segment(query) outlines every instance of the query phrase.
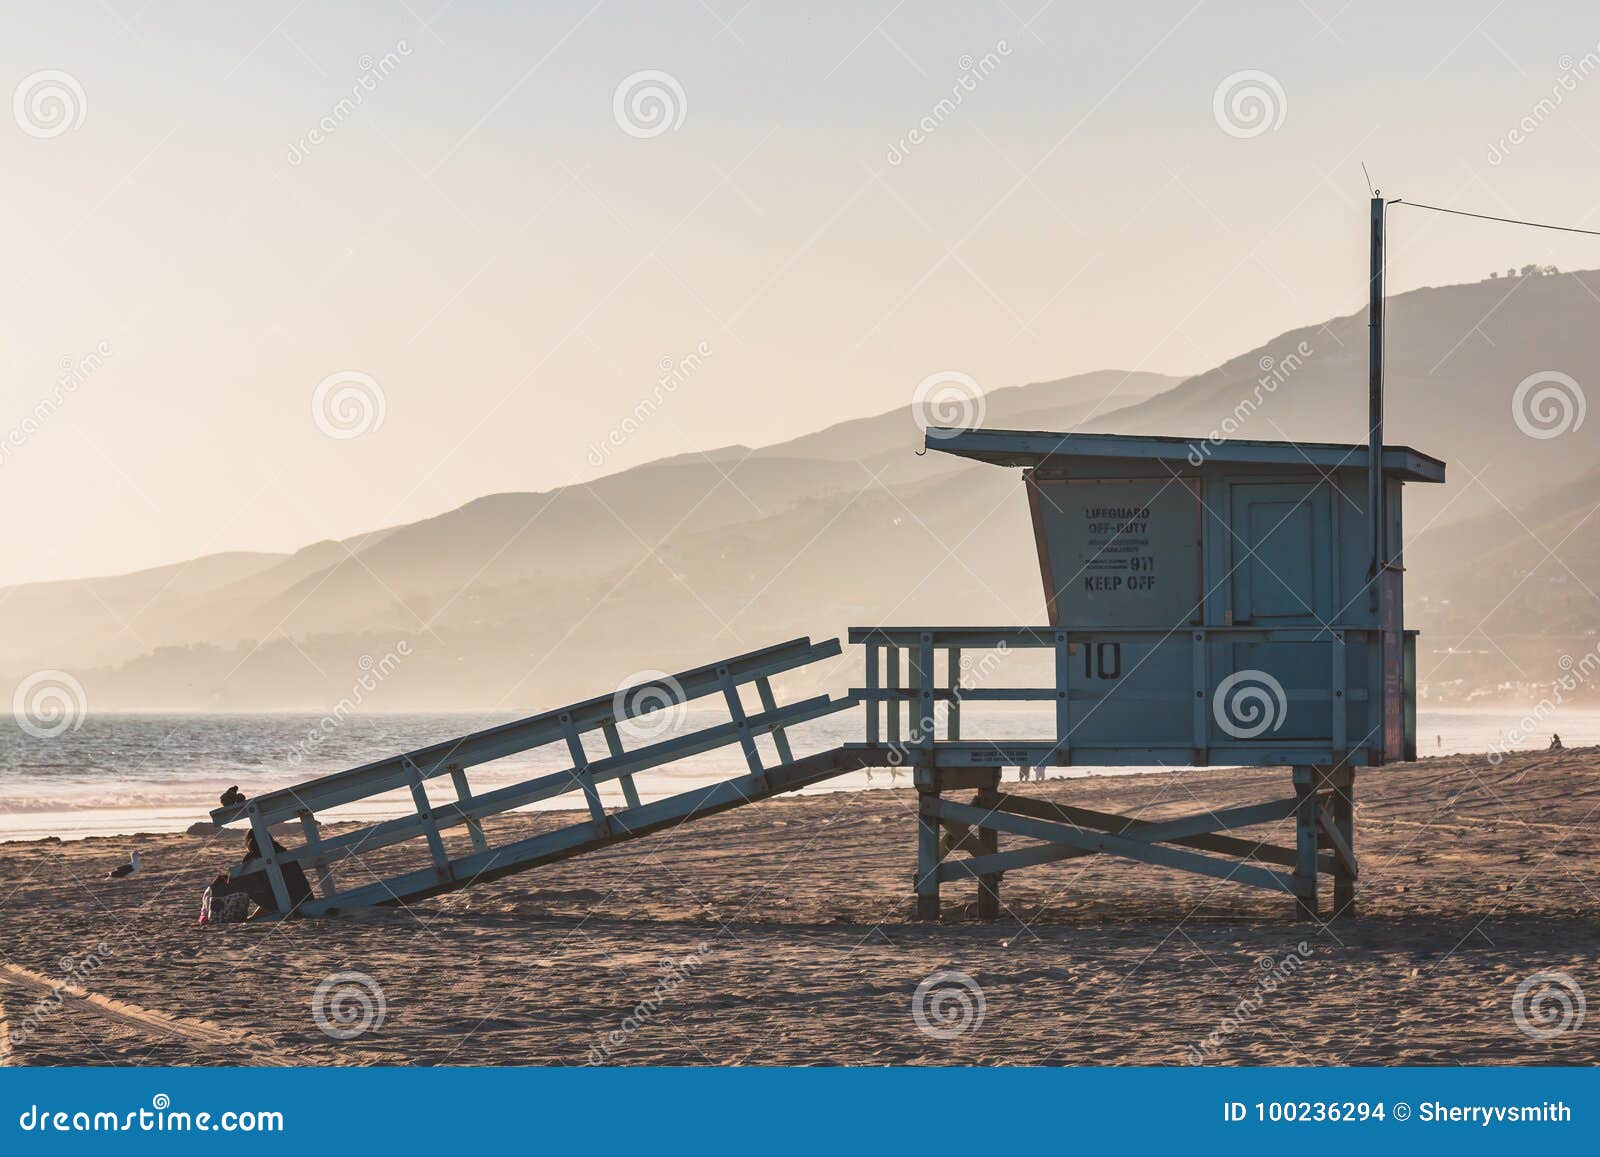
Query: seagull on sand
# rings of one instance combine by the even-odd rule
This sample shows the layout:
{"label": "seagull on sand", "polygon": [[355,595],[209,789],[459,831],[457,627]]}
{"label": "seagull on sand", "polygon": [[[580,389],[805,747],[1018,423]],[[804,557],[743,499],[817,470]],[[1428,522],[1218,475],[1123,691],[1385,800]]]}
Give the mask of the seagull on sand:
{"label": "seagull on sand", "polygon": [[141,862],[139,852],[135,851],[131,853],[129,861],[112,869],[107,875],[108,878],[125,878],[138,874],[141,869]]}

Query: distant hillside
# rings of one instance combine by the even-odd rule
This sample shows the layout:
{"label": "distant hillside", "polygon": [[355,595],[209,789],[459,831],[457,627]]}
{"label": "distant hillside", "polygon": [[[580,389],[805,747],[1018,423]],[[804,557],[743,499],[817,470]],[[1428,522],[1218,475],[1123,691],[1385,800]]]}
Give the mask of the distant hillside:
{"label": "distant hillside", "polygon": [[1553,680],[1575,670],[1585,678],[1570,694],[1582,699],[1600,699],[1600,655],[1585,660],[1600,643],[1600,468],[1593,468],[1576,479],[1552,487],[1532,498],[1456,523],[1441,525],[1420,536],[1407,553],[1409,608],[1413,624],[1424,631],[1418,666],[1439,698],[1459,699],[1501,691],[1518,698],[1539,697]]}
{"label": "distant hillside", "polygon": [[[1044,616],[1029,522],[1018,474],[918,450],[921,435],[906,408],[835,425],[774,446],[687,453],[553,492],[492,494],[430,519],[284,555],[229,554],[115,578],[24,586],[0,593],[0,673],[65,668],[86,684],[93,708],[329,709],[345,697],[365,708],[542,707],[605,690],[635,671],[683,667],[794,635],[830,636],[863,622],[1029,622]],[[1420,674],[1436,698],[1549,683],[1560,655],[1587,647],[1600,616],[1589,588],[1600,589],[1600,421],[1580,424],[1557,438],[1531,438],[1512,414],[1515,390],[1528,376],[1555,370],[1589,386],[1600,380],[1600,273],[1498,279],[1400,294],[1390,302],[1389,441],[1410,443],[1451,463],[1449,485],[1409,489],[1407,565],[1412,624],[1425,630]],[[1153,434],[1364,441],[1367,337],[1364,312],[1297,329],[1182,383],[1153,374],[1107,371],[991,392],[983,400],[987,426]],[[408,654],[377,688],[366,672],[403,641]]]}
{"label": "distant hillside", "polygon": [[[622,667],[675,666],[715,658],[719,651],[763,644],[781,617],[789,634],[826,633],[888,592],[873,593],[870,572],[848,573],[836,562],[860,559],[880,521],[892,531],[922,487],[975,468],[945,455],[918,455],[922,437],[908,409],[839,424],[777,446],[684,454],[553,492],[490,495],[433,518],[283,555],[227,555],[112,578],[21,586],[0,592],[0,672],[69,669],[88,684],[97,708],[322,708],[346,694],[363,654],[382,654],[403,637],[414,647],[403,674],[385,688],[384,707],[492,706],[514,686],[534,701],[604,689]],[[1177,383],[1159,374],[1106,371],[995,391],[984,399],[990,421],[1072,426],[1106,405],[1145,399]],[[945,528],[992,487],[1016,482],[994,471],[975,490],[923,511],[930,523]],[[900,570],[926,570],[926,543],[894,561]],[[956,595],[960,584],[926,584],[923,597]],[[834,577],[813,573],[825,558]],[[811,584],[796,591],[791,581],[802,574]]]}
{"label": "distant hillside", "polygon": [[[1396,296],[1387,303],[1386,440],[1412,445],[1451,463],[1451,483],[1444,487],[1413,487],[1406,503],[1412,536],[1447,508],[1452,521],[1497,506],[1495,495],[1508,502],[1577,475],[1600,457],[1600,421],[1590,422],[1556,439],[1538,440],[1525,435],[1513,419],[1512,402],[1516,388],[1527,376],[1550,370],[1565,373],[1595,392],[1600,384],[1600,271],[1504,278],[1469,284],[1421,289]],[[1367,315],[1362,311],[1288,332],[1209,371],[1144,404],[1103,414],[1087,427],[1105,431],[1194,435],[1214,430],[1260,389],[1260,407],[1242,419],[1238,436],[1360,442],[1366,439],[1368,352]]]}

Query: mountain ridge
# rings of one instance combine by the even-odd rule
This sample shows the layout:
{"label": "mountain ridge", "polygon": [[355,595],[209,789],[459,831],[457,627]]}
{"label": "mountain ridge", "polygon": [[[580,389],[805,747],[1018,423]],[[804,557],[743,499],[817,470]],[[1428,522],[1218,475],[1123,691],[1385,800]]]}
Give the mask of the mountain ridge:
{"label": "mountain ridge", "polygon": [[[205,572],[238,572],[202,590],[152,589],[162,568],[123,577],[149,604],[118,591],[116,578],[0,591],[0,669],[20,675],[40,666],[74,671],[99,708],[320,708],[341,698],[367,658],[408,639],[412,652],[373,704],[390,709],[546,705],[600,692],[631,670],[688,666],[794,634],[826,635],[869,621],[1039,621],[1044,611],[1018,474],[920,450],[913,418],[904,408],[847,420],[764,447],[729,446],[675,455],[563,488],[485,495],[432,517],[279,556],[246,552],[228,563],[194,560]],[[1589,493],[1600,506],[1600,424],[1574,423],[1556,438],[1530,435],[1512,407],[1521,381],[1555,371],[1581,380],[1600,364],[1600,272],[1585,272],[1420,288],[1392,297],[1387,438],[1449,461],[1450,483],[1407,492],[1410,618],[1442,652],[1429,667],[1440,685],[1535,682],[1560,650],[1581,641],[1600,581],[1600,528],[1584,514]],[[1202,438],[1219,429],[1239,438],[1364,442],[1367,327],[1364,309],[1294,329],[1186,379],[1115,369],[994,390],[970,401],[974,421],[985,425]],[[1479,629],[1486,613],[1489,627],[1520,638],[1497,660],[1460,664],[1453,653]],[[1502,628],[1491,605],[1509,589],[1547,596]],[[1567,535],[1581,574],[1555,574],[1540,541]]]}

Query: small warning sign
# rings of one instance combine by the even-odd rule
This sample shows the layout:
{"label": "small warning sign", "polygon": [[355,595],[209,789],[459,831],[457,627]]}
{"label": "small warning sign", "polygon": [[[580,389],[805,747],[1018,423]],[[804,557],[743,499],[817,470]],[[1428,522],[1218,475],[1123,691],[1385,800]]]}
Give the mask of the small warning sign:
{"label": "small warning sign", "polygon": [[1172,479],[1108,482],[1069,480],[1041,482],[1041,518],[1057,598],[1059,622],[1076,627],[1113,626],[1168,627],[1186,625],[1196,617],[1199,585],[1197,497],[1183,480]]}

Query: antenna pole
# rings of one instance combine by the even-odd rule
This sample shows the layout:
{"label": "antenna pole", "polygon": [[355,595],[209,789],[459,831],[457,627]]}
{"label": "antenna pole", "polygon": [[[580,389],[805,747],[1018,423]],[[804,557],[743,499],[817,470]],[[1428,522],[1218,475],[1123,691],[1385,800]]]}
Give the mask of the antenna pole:
{"label": "antenna pole", "polygon": [[1384,202],[1379,190],[1371,198],[1371,234],[1369,388],[1369,514],[1371,527],[1372,571],[1369,586],[1378,630],[1382,737],[1374,752],[1377,764],[1404,758],[1402,644],[1398,576],[1392,569],[1387,530],[1385,483],[1382,466],[1384,438]]}
{"label": "antenna pole", "polygon": [[1384,485],[1382,467],[1384,410],[1384,199],[1376,191],[1371,198],[1371,229],[1369,295],[1369,460],[1368,511],[1371,539],[1371,594],[1376,608],[1380,578],[1388,560],[1386,552]]}

